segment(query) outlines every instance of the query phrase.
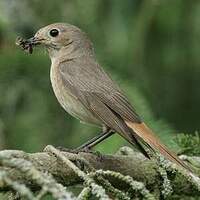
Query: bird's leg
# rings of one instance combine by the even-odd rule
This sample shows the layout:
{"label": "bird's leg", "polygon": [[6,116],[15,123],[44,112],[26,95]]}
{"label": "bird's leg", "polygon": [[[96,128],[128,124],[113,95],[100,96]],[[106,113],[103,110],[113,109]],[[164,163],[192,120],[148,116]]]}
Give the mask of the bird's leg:
{"label": "bird's leg", "polygon": [[89,150],[104,140],[114,134],[114,131],[113,131],[109,129],[110,130],[103,130],[103,132],[102,132],[96,136],[80,146],[81,147],[75,148],[78,150],[88,149]]}
{"label": "bird's leg", "polygon": [[62,147],[57,147],[59,150],[64,151],[75,153],[82,152],[92,152],[91,149],[92,148],[107,138],[114,134],[114,131],[108,128],[103,128],[103,131],[99,134],[85,143],[83,144],[79,147],[75,149],[70,149]]}

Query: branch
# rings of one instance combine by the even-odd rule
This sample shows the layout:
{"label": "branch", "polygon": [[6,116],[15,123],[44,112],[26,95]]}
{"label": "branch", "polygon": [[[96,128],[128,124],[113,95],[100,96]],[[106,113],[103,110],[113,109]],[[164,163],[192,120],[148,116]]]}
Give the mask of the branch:
{"label": "branch", "polygon": [[[22,151],[8,150],[0,151],[0,190],[2,191],[15,190],[23,196],[29,196],[31,200],[35,190],[42,189],[38,195],[42,196],[47,192],[52,194],[55,199],[74,199],[73,195],[69,192],[67,192],[64,186],[70,186],[84,182],[84,190],[79,194],[80,199],[88,199],[84,197],[92,194],[102,199],[109,199],[110,194],[114,194],[123,199],[130,199],[127,194],[130,193],[130,189],[139,193],[145,199],[157,199],[160,195],[164,196],[171,195],[171,193],[178,195],[187,195],[200,196],[200,182],[197,176],[190,175],[177,169],[172,165],[172,167],[167,169],[167,172],[152,161],[145,158],[142,154],[133,151],[128,148],[122,148],[119,154],[113,155],[101,155],[101,156],[91,153],[82,153],[76,154],[60,151],[51,146],[46,146],[45,152],[33,153],[26,153]],[[191,157],[183,157],[187,160],[191,160]],[[200,167],[199,163],[195,162],[196,167]],[[30,190],[24,189],[25,186],[31,188]],[[163,188],[162,192],[159,188]]]}

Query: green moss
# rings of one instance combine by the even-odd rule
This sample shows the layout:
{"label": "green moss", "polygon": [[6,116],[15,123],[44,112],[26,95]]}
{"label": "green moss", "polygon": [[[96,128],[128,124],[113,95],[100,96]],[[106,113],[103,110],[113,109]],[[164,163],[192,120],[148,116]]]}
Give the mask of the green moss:
{"label": "green moss", "polygon": [[195,156],[195,155],[198,156],[200,155],[200,133],[196,131],[194,134],[178,134],[175,140],[177,142],[181,149],[181,152],[179,153],[183,154]]}

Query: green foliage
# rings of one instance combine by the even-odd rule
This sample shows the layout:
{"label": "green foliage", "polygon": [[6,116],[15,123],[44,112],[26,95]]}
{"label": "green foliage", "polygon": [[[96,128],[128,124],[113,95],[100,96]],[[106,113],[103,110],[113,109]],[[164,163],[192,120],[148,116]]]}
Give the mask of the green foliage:
{"label": "green foliage", "polygon": [[[33,55],[26,55],[15,46],[14,41],[17,35],[31,37],[40,27],[50,23],[62,21],[77,25],[87,33],[93,42],[99,62],[116,80],[121,86],[138,112],[149,126],[159,135],[163,142],[178,151],[178,147],[173,141],[174,132],[191,131],[198,129],[198,103],[200,99],[200,94],[197,87],[200,83],[199,74],[200,59],[199,54],[200,48],[198,44],[200,33],[199,25],[200,1],[191,2],[186,0],[178,1],[129,0],[124,2],[111,0],[82,1],[80,0],[55,2],[50,0],[44,0],[42,7],[38,0],[18,0],[10,2],[3,0],[0,3],[0,37],[0,90],[1,94],[0,103],[0,126],[1,148],[18,148],[28,151],[34,151],[42,149],[47,144],[58,146],[76,147],[97,134],[100,130],[94,127],[81,124],[64,112],[58,103],[52,91],[49,79],[49,72],[50,62],[43,50],[36,49]],[[126,142],[120,137],[116,135],[98,146],[97,150],[108,152],[113,152]]]}
{"label": "green foliage", "polygon": [[[178,134],[174,143],[175,132],[192,132],[199,129],[199,110],[200,94],[199,90],[200,80],[200,47],[199,43],[200,33],[200,1],[176,0],[163,1],[159,0],[129,0],[125,1],[115,0],[72,0],[62,0],[58,2],[51,0],[43,0],[42,5],[39,0],[18,0],[12,1],[0,0],[0,135],[0,148],[15,148],[27,151],[38,151],[48,144],[52,144],[56,146],[77,147],[100,132],[98,128],[80,123],[64,112],[58,103],[52,91],[49,76],[50,62],[46,53],[42,50],[36,49],[33,55],[26,55],[15,46],[14,42],[17,35],[30,37],[42,26],[55,22],[67,22],[78,26],[86,32],[93,42],[99,62],[116,80],[125,92],[137,111],[148,125],[152,128],[165,144],[177,151],[191,155],[200,155],[200,133],[190,134]],[[127,143],[117,134],[97,146],[98,151],[111,153],[115,151],[121,146]]]}
{"label": "green foliage", "polygon": [[[52,91],[49,79],[49,66],[50,64],[43,51],[39,51],[31,56],[25,54],[16,48],[16,53],[3,52],[0,56],[0,77],[1,83],[0,88],[2,96],[0,100],[0,117],[4,127],[4,132],[6,136],[5,141],[7,148],[18,148],[30,151],[34,151],[42,149],[47,144],[52,144],[59,146],[75,147],[91,138],[100,132],[101,130],[95,128],[95,127],[80,123],[78,120],[74,119],[64,112],[57,102]],[[169,139],[171,134],[165,134],[168,133],[172,133],[170,126],[165,122],[156,120],[147,102],[144,97],[138,89],[125,82],[122,87],[134,103],[136,110],[141,113],[146,122],[152,127],[167,144],[173,146],[172,140]],[[114,135],[102,144],[98,145],[97,150],[104,152],[114,152],[121,146],[126,143],[119,135]]]}
{"label": "green foliage", "polygon": [[193,135],[189,134],[178,134],[175,141],[177,142],[181,149],[181,152],[179,153],[183,154],[195,156],[199,156],[200,154],[200,133],[196,131]]}

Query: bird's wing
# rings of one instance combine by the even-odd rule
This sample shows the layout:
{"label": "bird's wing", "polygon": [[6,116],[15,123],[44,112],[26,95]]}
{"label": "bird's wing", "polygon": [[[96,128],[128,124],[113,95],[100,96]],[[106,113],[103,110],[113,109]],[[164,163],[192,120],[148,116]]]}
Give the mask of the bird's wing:
{"label": "bird's wing", "polygon": [[84,68],[84,62],[82,65],[78,66],[79,63],[70,61],[66,62],[62,62],[59,66],[62,79],[66,89],[70,91],[87,109],[105,125],[119,133],[123,137],[130,143],[138,148],[145,156],[149,157],[146,151],[140,143],[144,140],[138,137],[138,135],[134,133],[134,131],[129,128],[125,122],[127,120],[132,121],[136,123],[140,122],[139,118],[132,108],[125,96],[121,93],[119,89],[102,69],[97,66],[92,65]]}
{"label": "bird's wing", "polygon": [[125,120],[136,122],[141,122],[140,117],[136,113],[134,109],[120,89],[103,70],[97,63],[91,63],[87,61],[86,63],[70,60],[71,61],[66,61],[62,62],[59,66],[62,79],[67,88],[71,88],[72,93],[76,92],[75,96],[79,97],[81,101],[86,100],[85,98],[89,96],[97,100],[112,110],[119,115]]}
{"label": "bird's wing", "polygon": [[145,155],[149,157],[146,151],[141,144],[141,143],[151,150],[157,150],[164,156],[173,162],[191,171],[190,168],[163,144],[160,141],[150,129],[142,122],[129,103],[127,99],[120,90],[113,82],[103,70],[103,69],[98,66],[95,66],[94,63],[89,64],[86,60],[87,68],[82,59],[80,63],[73,61],[67,62],[62,62],[59,67],[60,67],[60,72],[64,83],[69,90],[81,101],[84,106],[106,125],[116,131],[129,142],[134,145]]}

